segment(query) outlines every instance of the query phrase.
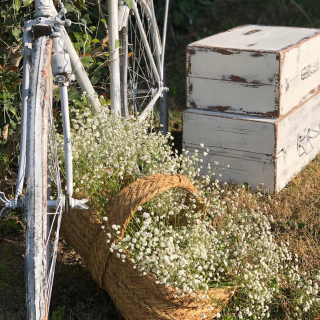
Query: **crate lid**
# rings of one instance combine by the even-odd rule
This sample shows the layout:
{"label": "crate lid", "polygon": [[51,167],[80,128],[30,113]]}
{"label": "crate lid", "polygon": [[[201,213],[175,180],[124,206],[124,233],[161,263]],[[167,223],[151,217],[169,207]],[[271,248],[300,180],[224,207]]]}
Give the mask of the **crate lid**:
{"label": "crate lid", "polygon": [[288,49],[293,46],[295,46],[299,43],[303,42],[316,35],[320,34],[320,29],[299,28],[291,27],[261,26],[259,25],[244,25],[219,34],[214,35],[193,43],[188,46],[202,47],[223,48],[238,50],[258,51],[269,52],[280,52]]}

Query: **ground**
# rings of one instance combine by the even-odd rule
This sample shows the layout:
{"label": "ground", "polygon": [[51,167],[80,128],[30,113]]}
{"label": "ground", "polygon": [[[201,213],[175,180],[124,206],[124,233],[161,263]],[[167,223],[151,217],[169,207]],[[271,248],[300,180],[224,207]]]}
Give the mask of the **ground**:
{"label": "ground", "polygon": [[[90,274],[82,263],[81,257],[74,252],[65,242],[61,241],[59,248],[51,305],[52,320],[72,319],[81,320],[123,320],[106,291],[101,289],[92,279]],[[24,278],[24,232],[12,232],[6,236],[0,238],[0,320],[20,320],[26,318]],[[3,227],[3,220],[0,227]]]}
{"label": "ground", "polygon": [[[260,195],[248,190],[234,186],[226,186],[225,189],[231,189],[239,194],[239,208],[244,202],[249,208],[266,207],[266,214],[274,216],[273,232],[278,241],[288,241],[290,250],[298,254],[300,258],[300,269],[308,274],[320,269],[320,197],[319,193],[320,187],[320,154],[285,188],[278,195]],[[81,259],[68,244],[62,241],[59,247],[55,280],[53,289],[51,310],[54,314],[52,320],[72,319],[83,320],[124,320],[117,311],[109,295],[94,282],[83,264]],[[0,320],[16,320],[25,318],[25,297],[23,276],[24,252],[24,231],[19,231],[19,215],[11,217],[17,223],[8,223],[9,219],[1,219],[0,225]]]}

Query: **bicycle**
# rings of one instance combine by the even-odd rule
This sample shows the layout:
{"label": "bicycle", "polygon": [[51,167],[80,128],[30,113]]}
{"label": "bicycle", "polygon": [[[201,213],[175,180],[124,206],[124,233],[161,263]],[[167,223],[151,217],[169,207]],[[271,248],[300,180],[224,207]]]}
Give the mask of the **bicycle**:
{"label": "bicycle", "polygon": [[[87,92],[87,100],[95,112],[100,112],[101,105],[67,33],[65,27],[70,26],[72,22],[66,18],[66,9],[60,0],[58,13],[51,0],[35,0],[35,20],[25,21],[25,30],[23,36],[24,49],[23,64],[21,137],[20,142],[20,159],[15,198],[10,200],[0,191],[0,198],[4,205],[0,213],[3,218],[10,209],[20,209],[24,211],[26,230],[25,276],[26,290],[27,319],[48,319],[53,281],[58,248],[59,232],[63,212],[76,208],[87,209],[87,199],[73,199],[72,155],[69,110],[68,105],[68,86],[76,78],[82,90]],[[163,40],[161,44],[152,0],[109,0],[108,5],[109,10],[111,90],[111,108],[114,113],[126,117],[132,112],[139,112],[138,121],[144,119],[160,97],[167,91],[163,84],[164,49],[169,0],[166,0]],[[53,91],[53,82],[59,87],[61,102],[64,142],[66,181],[66,197],[63,193],[57,150],[52,109]],[[163,109],[162,118],[167,111]]]}

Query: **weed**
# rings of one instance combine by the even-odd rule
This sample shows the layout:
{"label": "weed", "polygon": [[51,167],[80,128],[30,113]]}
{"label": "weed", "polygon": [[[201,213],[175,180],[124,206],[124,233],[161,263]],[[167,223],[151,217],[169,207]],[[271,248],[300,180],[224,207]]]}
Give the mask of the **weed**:
{"label": "weed", "polygon": [[5,263],[0,263],[0,276],[1,278],[5,278],[9,276],[11,273],[10,269],[9,269],[8,265],[4,264]]}
{"label": "weed", "polygon": [[8,283],[5,282],[1,280],[0,282],[0,286],[1,290],[4,290],[8,288]]}
{"label": "weed", "polygon": [[51,320],[63,320],[65,316],[65,306],[61,306],[63,307],[58,307],[58,309],[52,312]]}
{"label": "weed", "polygon": [[24,226],[22,221],[12,218],[7,218],[0,226],[0,236],[5,236],[11,233],[19,232],[22,230],[24,230]]}

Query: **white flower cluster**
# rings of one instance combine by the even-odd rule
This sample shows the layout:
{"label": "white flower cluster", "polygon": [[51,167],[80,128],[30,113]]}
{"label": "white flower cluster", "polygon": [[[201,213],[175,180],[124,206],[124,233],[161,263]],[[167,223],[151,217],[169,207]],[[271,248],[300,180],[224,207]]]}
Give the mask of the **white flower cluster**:
{"label": "white flower cluster", "polygon": [[[150,274],[157,278],[160,283],[173,287],[181,294],[193,294],[201,298],[210,297],[210,288],[229,286],[237,291],[236,306],[233,313],[240,319],[265,319],[270,318],[276,297],[283,294],[282,287],[291,284],[291,289],[295,293],[295,297],[291,303],[295,302],[294,312],[290,313],[292,319],[304,319],[304,315],[319,302],[317,284],[310,281],[302,284],[296,264],[297,258],[293,259],[285,244],[277,245],[271,233],[271,228],[268,219],[261,213],[243,211],[239,213],[235,212],[224,213],[225,223],[220,228],[214,227],[213,223],[216,212],[217,206],[210,206],[207,210],[208,217],[202,222],[200,214],[194,205],[187,205],[181,200],[180,204],[176,199],[183,199],[180,192],[171,192],[158,197],[146,205],[144,213],[136,217],[129,227],[122,242],[122,246],[136,264],[142,275]],[[187,221],[182,227],[177,219],[173,221],[172,217],[178,216],[181,211],[186,212]]]}
{"label": "white flower cluster", "polygon": [[[114,236],[120,236],[121,226],[107,224],[108,220],[105,216],[102,231],[106,233],[110,249],[120,259],[124,262],[130,257],[141,275],[149,274],[154,276],[158,282],[175,288],[178,295],[193,294],[200,298],[211,296],[211,289],[223,286],[235,291],[235,295],[227,309],[215,316],[224,319],[260,319],[275,318],[280,319],[279,312],[289,319],[309,319],[319,304],[319,291],[320,273],[313,279],[300,275],[297,264],[298,258],[289,252],[286,244],[278,245],[272,234],[270,222],[262,212],[255,212],[244,207],[238,207],[238,191],[225,193],[224,189],[219,186],[218,180],[211,182],[213,175],[201,176],[202,163],[199,159],[199,150],[192,155],[186,151],[181,155],[172,150],[171,134],[164,136],[151,130],[148,121],[138,123],[131,119],[124,119],[110,115],[106,110],[106,116],[101,118],[93,117],[89,109],[85,108],[82,112],[72,110],[74,171],[77,191],[84,193],[90,198],[92,204],[103,210],[108,209],[108,200],[119,192],[126,184],[146,175],[160,173],[182,173],[188,176],[200,191],[206,205],[205,220],[197,199],[194,195],[190,197],[180,190],[170,190],[151,200],[138,210],[129,224],[121,242],[113,244]],[[204,157],[210,151],[200,144]],[[64,139],[57,137],[62,148]],[[200,318],[207,318],[213,316],[204,314]]]}
{"label": "white flower cluster", "polygon": [[[172,150],[173,138],[169,132],[166,136],[150,130],[150,124],[148,120],[137,124],[135,117],[127,119],[111,115],[106,108],[103,117],[93,116],[89,108],[85,106],[82,112],[71,107],[72,143],[74,170],[75,192],[87,190],[94,199],[94,203],[105,203],[122,189],[124,185],[137,179],[151,174],[164,173],[171,174],[182,173],[188,175],[193,181],[200,176],[200,170],[202,166],[198,166],[199,160],[197,154],[189,156],[185,155],[179,156],[177,150]],[[63,150],[64,143],[62,135],[58,135],[57,139],[60,151],[60,159],[64,159]],[[209,181],[210,177],[206,175],[205,179]]]}

